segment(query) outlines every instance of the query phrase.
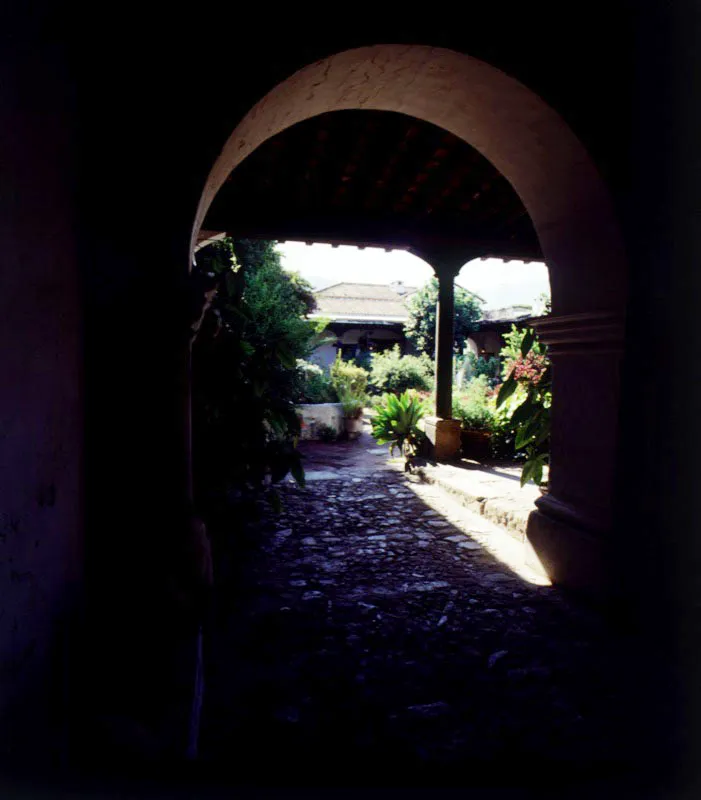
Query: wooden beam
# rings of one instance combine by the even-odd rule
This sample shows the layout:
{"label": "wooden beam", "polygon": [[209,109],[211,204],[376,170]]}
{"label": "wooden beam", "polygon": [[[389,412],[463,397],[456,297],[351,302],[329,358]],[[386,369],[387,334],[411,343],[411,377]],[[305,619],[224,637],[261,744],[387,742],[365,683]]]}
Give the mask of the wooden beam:
{"label": "wooden beam", "polygon": [[[463,152],[466,144],[451,134],[444,133],[437,144],[432,147],[430,155],[424,159],[415,176],[404,196],[395,206],[395,212],[405,212],[411,208],[419,195],[426,197],[428,184],[439,177],[442,169],[444,170],[446,160],[450,162],[453,155],[461,149],[457,146],[462,145]],[[424,214],[429,213],[430,205],[427,201]]]}
{"label": "wooden beam", "polygon": [[374,131],[375,131],[375,124],[370,120],[365,125],[357,137],[340,179],[340,182],[331,201],[332,207],[340,207],[348,197],[355,181],[356,185],[358,177],[361,171],[360,166],[371,144]]}
{"label": "wooden beam", "polygon": [[330,132],[326,127],[321,127],[315,134],[305,165],[300,171],[301,180],[299,190],[299,201],[301,206],[306,208],[313,204],[313,188],[319,186],[319,177],[323,172],[322,165],[327,157]]}
{"label": "wooden beam", "polygon": [[466,249],[487,255],[499,257],[509,255],[518,259],[542,260],[542,254],[536,237],[519,237],[511,240],[504,234],[495,235],[490,229],[481,231],[466,226],[463,221],[451,228],[434,222],[409,223],[386,220],[354,219],[342,216],[324,219],[279,217],[264,217],[254,220],[237,213],[226,228],[229,234],[238,237],[278,240],[305,241],[308,245],[319,242],[397,249],[406,249],[420,247],[445,250]]}
{"label": "wooden beam", "polygon": [[[515,258],[541,259],[537,238],[529,224],[520,222],[525,211],[508,183],[483,157],[450,134],[426,134],[426,124],[388,115],[389,123],[368,125],[342,113],[325,116],[311,127],[289,130],[262,146],[234,172],[234,179],[220,191],[204,224],[211,230],[231,230],[234,235],[261,238],[365,244],[374,246],[406,248],[427,240],[457,246],[462,242],[479,242],[484,252],[510,254]],[[413,175],[412,181],[406,181],[406,174]]]}
{"label": "wooden beam", "polygon": [[397,175],[400,164],[404,161],[411,150],[412,145],[420,133],[420,127],[412,123],[405,131],[403,136],[390,157],[375,184],[365,204],[365,208],[372,211],[377,210],[381,198],[388,190]]}

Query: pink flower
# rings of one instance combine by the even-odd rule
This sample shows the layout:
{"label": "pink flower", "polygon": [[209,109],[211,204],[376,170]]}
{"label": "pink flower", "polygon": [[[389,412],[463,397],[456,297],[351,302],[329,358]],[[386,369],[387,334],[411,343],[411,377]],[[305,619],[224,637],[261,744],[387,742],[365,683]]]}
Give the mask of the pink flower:
{"label": "pink flower", "polygon": [[514,379],[520,383],[538,384],[547,367],[547,358],[542,354],[536,354],[532,351],[527,354],[525,359],[520,355],[515,359],[510,362],[511,369],[509,375],[514,377]]}

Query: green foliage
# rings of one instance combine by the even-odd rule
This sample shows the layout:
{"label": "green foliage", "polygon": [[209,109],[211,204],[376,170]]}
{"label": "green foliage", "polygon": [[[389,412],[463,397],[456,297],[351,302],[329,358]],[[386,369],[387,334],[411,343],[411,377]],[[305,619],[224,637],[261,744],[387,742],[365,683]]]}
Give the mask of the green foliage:
{"label": "green foliage", "polygon": [[424,390],[430,390],[433,382],[433,364],[430,358],[423,354],[421,356],[401,355],[399,346],[395,345],[392,349],[373,354],[370,378],[370,386],[375,393],[388,393],[400,394],[409,389]]}
{"label": "green foliage", "polygon": [[368,371],[358,366],[352,362],[343,360],[339,351],[330,371],[332,384],[342,405],[345,417],[349,419],[357,419],[361,417],[367,401],[367,388],[369,376]]}
{"label": "green foliage", "polygon": [[320,441],[328,443],[336,441],[338,437],[335,429],[331,426],[321,422],[316,429],[316,435]]}
{"label": "green foliage", "polygon": [[514,446],[516,433],[508,417],[499,409],[493,415],[490,442],[491,457],[495,459],[514,461],[515,460],[522,460],[526,457],[522,452],[516,451]]}
{"label": "green foliage", "polygon": [[383,395],[369,395],[368,399],[368,403],[371,408],[375,409],[383,405]]}
{"label": "green foliage", "polygon": [[507,336],[507,346],[500,352],[507,359],[504,368],[505,380],[498,392],[497,407],[502,407],[520,392],[523,398],[513,409],[509,417],[509,422],[515,433],[514,448],[525,453],[526,457],[521,477],[521,486],[532,479],[537,485],[542,482],[544,468],[547,464],[551,421],[552,389],[551,367],[543,344],[538,341],[532,328],[519,330],[512,326],[512,331]]}
{"label": "green foliage", "polygon": [[464,430],[476,430],[491,431],[494,421],[494,414],[487,395],[489,388],[488,380],[486,375],[482,375],[471,380],[463,390],[454,394],[453,399],[453,417],[461,421]]}
{"label": "green foliage", "polygon": [[359,397],[347,392],[342,392],[340,398],[343,408],[344,416],[349,419],[358,419],[362,416],[365,406],[365,396]]}
{"label": "green foliage", "polygon": [[[435,338],[438,297],[438,279],[434,277],[411,297],[408,302],[409,319],[405,326],[405,335],[422,352],[431,358],[435,357]],[[457,354],[463,351],[467,337],[476,327],[476,323],[481,316],[481,305],[468,291],[455,285],[454,349]]]}
{"label": "green foliage", "polygon": [[349,361],[344,361],[339,352],[330,370],[331,382],[341,400],[342,395],[360,398],[364,398],[366,394],[369,377],[368,371],[360,367]]}
{"label": "green foliage", "polygon": [[489,408],[477,403],[469,403],[456,398],[453,402],[453,417],[461,422],[463,429],[468,430],[474,430],[491,431],[493,422],[493,416]]}
{"label": "green foliage", "polygon": [[490,442],[492,457],[496,459],[523,461],[526,457],[525,453],[515,450],[516,430],[510,419],[515,410],[526,397],[526,390],[519,386],[514,393],[501,405],[497,407],[495,395],[491,401],[493,415],[492,428]]}
{"label": "green foliage", "polygon": [[369,351],[366,350],[362,351],[352,359],[352,363],[359,367],[363,368],[365,370],[369,373],[371,369],[372,363],[372,356],[373,354]]}
{"label": "green foliage", "polygon": [[[338,338],[327,330],[330,320],[325,318],[315,318],[308,320],[314,331],[307,345],[307,356],[309,356],[318,348],[328,344],[334,344]],[[316,303],[316,298],[314,297],[314,303]]]}
{"label": "green foliage", "polygon": [[539,295],[537,299],[539,304],[543,308],[541,316],[545,316],[550,314],[552,310],[552,305],[551,298],[549,294],[544,292]]}
{"label": "green foliage", "polygon": [[515,362],[528,357],[529,355],[546,357],[546,346],[538,341],[532,328],[518,328],[512,323],[510,332],[504,335],[505,345],[500,352],[502,360],[502,376],[505,380],[511,372]]}
{"label": "green foliage", "polygon": [[208,302],[199,322],[193,348],[193,449],[196,495],[201,506],[221,502],[230,492],[255,491],[283,479],[290,472],[300,484],[304,479],[299,453],[296,448],[300,425],[293,403],[298,378],[297,360],[306,356],[317,332],[317,325],[304,318],[315,306],[310,284],[283,271],[273,242],[227,239],[200,250],[193,272],[196,278],[209,283]]}
{"label": "green foliage", "polygon": [[316,364],[311,363],[299,358],[297,362],[295,387],[293,397],[294,403],[321,403],[336,402],[338,397],[330,376],[323,368]]}
{"label": "green foliage", "polygon": [[424,415],[424,407],[421,398],[415,393],[407,390],[402,395],[385,394],[382,399],[382,404],[377,407],[372,423],[372,434],[379,444],[389,444],[391,455],[397,448],[407,459],[416,454],[418,446],[424,435],[417,425]]}
{"label": "green foliage", "polygon": [[488,359],[483,356],[477,356],[469,351],[466,357],[467,367],[466,372],[468,377],[472,379],[482,376],[486,376],[490,386],[494,386],[498,383],[502,367],[502,363],[499,357],[493,356]]}
{"label": "green foliage", "polygon": [[[305,309],[304,313],[306,317],[317,309],[317,303],[312,284],[310,283],[297,272],[286,272],[284,273],[292,287],[298,302],[302,303]],[[325,329],[329,321],[328,319],[316,319],[313,323],[317,331],[321,332]]]}

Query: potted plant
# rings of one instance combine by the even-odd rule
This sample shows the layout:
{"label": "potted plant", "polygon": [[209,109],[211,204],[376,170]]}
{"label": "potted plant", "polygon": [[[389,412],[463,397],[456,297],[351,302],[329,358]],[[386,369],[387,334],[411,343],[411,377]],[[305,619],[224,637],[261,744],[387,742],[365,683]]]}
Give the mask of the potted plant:
{"label": "potted plant", "polygon": [[361,397],[350,393],[346,393],[340,398],[342,404],[345,421],[345,428],[347,436],[351,440],[358,439],[362,431],[362,418],[365,405],[365,397]]}
{"label": "potted plant", "polygon": [[390,444],[390,455],[398,448],[406,459],[405,470],[409,471],[412,461],[424,436],[418,425],[425,412],[424,404],[419,396],[408,389],[400,396],[385,394],[382,399],[382,403],[377,408],[372,423],[372,434],[379,444]]}
{"label": "potted plant", "polygon": [[480,461],[489,459],[491,454],[491,439],[494,420],[492,411],[488,404],[486,394],[487,387],[486,379],[481,377],[472,380],[464,396],[455,398],[453,404],[453,416],[460,421],[462,425],[461,438],[462,452],[465,457]]}
{"label": "potted plant", "polygon": [[463,428],[461,431],[461,444],[462,454],[467,458],[481,461],[489,459],[491,454],[491,438],[492,434],[491,430],[490,421],[485,421],[481,416],[473,418],[467,417],[462,420]]}

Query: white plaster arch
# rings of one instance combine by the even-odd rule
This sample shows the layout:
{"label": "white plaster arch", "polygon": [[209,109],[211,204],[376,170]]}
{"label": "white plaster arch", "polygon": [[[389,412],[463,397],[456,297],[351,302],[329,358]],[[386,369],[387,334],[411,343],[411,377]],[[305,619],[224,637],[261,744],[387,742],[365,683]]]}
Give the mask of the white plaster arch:
{"label": "white plaster arch", "polygon": [[479,356],[479,347],[473,338],[468,337],[466,341],[466,350],[469,350],[475,357]]}
{"label": "white plaster arch", "polygon": [[239,123],[213,166],[201,196],[192,233],[191,251],[210,205],[229,173],[268,138],[303,120],[331,111],[359,109],[395,111],[432,123],[465,140],[489,160],[508,179],[528,210],[539,238],[550,273],[554,313],[565,314],[599,311],[624,313],[626,274],[624,249],[608,192],[585,148],[560,116],[532,91],[513,78],[485,62],[451,50],[415,45],[377,45],[344,51],[299,70],[264,96]]}

